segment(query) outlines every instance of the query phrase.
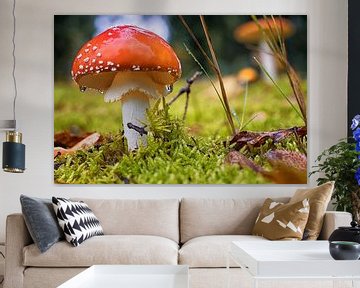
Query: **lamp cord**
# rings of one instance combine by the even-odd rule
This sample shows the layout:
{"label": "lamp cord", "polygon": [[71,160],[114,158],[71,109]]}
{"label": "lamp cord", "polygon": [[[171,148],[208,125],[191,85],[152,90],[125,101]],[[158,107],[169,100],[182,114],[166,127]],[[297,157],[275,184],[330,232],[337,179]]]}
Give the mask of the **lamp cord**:
{"label": "lamp cord", "polygon": [[18,92],[17,89],[17,84],[15,75],[16,63],[16,57],[15,53],[16,45],[15,41],[16,29],[16,16],[15,12],[16,4],[16,0],[13,0],[12,14],[13,18],[13,29],[12,40],[13,48],[12,52],[13,62],[12,75],[14,87],[14,93],[15,91],[13,102],[13,119],[15,122],[15,131],[16,129],[16,101]]}
{"label": "lamp cord", "polygon": [[[0,278],[0,286],[4,282],[4,278],[2,277],[2,279]],[[5,259],[5,255],[0,251],[0,254]],[[2,276],[3,276],[3,275]]]}

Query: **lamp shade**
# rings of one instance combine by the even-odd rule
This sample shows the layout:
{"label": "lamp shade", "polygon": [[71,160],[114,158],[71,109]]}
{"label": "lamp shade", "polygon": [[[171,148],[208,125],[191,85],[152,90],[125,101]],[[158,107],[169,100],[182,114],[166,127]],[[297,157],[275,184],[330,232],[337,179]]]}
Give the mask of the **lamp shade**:
{"label": "lamp shade", "polygon": [[5,172],[18,173],[23,173],[25,169],[25,145],[21,143],[22,141],[22,133],[15,131],[8,131],[6,134],[6,140],[3,144],[3,169]]}

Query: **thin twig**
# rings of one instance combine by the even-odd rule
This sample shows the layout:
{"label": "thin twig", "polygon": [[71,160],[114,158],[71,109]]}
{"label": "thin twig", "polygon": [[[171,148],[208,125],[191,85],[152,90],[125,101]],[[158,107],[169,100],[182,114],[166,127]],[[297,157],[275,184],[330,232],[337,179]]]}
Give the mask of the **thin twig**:
{"label": "thin twig", "polygon": [[198,71],[196,71],[192,77],[187,79],[186,82],[187,82],[186,86],[182,87],[179,91],[177,95],[168,103],[169,106],[175,102],[182,94],[186,93],[186,100],[184,112],[183,117],[183,121],[185,120],[188,108],[189,101],[189,97],[191,92],[191,86],[198,77],[202,75],[202,72]]}
{"label": "thin twig", "polygon": [[147,135],[148,133],[145,129],[146,126],[141,127],[131,123],[130,121],[128,124],[127,122],[127,127],[130,129],[134,130],[140,134],[140,136]]}
{"label": "thin twig", "polygon": [[209,34],[207,26],[203,15],[200,15],[200,18],[201,22],[206,38],[209,47],[213,62],[215,66],[215,71],[218,77],[218,78],[220,85],[221,91],[226,109],[226,114],[233,134],[237,133],[236,132],[235,126],[233,121],[230,107],[226,93],[225,87],[223,81],[221,72],[220,67],[218,63],[215,51],[212,42],[211,38]]}
{"label": "thin twig", "polygon": [[170,100],[168,104],[169,106],[173,104],[179,97],[180,96],[185,93],[188,94],[190,94],[191,90],[191,86],[198,77],[202,75],[202,72],[198,71],[196,71],[191,78],[186,79],[187,84],[179,90],[178,94]]}
{"label": "thin twig", "polygon": [[[295,99],[300,111],[294,108],[294,104],[290,103],[297,113],[301,113],[301,117],[307,126],[307,115],[305,97],[301,88],[300,79],[298,75],[294,69],[288,61],[287,54],[283,32],[282,22],[280,22],[281,26],[277,27],[275,18],[271,15],[271,21],[265,15],[264,18],[268,25],[269,31],[266,33],[263,27],[259,24],[257,17],[253,15],[252,18],[257,25],[260,31],[262,31],[264,39],[270,48],[275,57],[281,64],[285,65],[286,69],[286,73],[288,77],[290,85],[294,93]],[[272,27],[270,22],[273,21],[274,27]],[[264,68],[257,61],[260,67],[260,68]],[[287,99],[288,103],[291,100]]]}
{"label": "thin twig", "polygon": [[[225,89],[222,81],[222,77],[219,69],[219,65],[215,65],[215,64],[209,57],[194,34],[189,26],[181,15],[178,16],[178,17],[186,29],[205,58],[208,62],[211,68],[216,74],[219,80],[223,99],[222,103],[225,111],[226,116],[228,120],[232,134],[236,133],[235,132],[235,126],[233,122],[231,111],[228,103],[224,103],[225,101],[228,102],[227,99]],[[209,35],[207,30],[205,31],[204,29],[205,35]]]}

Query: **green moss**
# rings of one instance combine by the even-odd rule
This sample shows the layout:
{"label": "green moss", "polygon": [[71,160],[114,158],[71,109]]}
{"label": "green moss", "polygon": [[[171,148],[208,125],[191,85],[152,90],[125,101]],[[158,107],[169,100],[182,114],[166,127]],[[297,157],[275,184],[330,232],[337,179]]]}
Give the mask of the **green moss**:
{"label": "green moss", "polygon": [[[148,146],[140,148],[137,152],[129,153],[122,135],[121,106],[120,102],[104,103],[102,95],[93,91],[82,93],[74,86],[63,83],[55,83],[55,132],[69,130],[75,127],[87,132],[95,131],[101,133],[104,139],[102,143],[87,151],[78,151],[76,154],[55,158],[54,179],[56,183],[89,184],[113,183],[118,184],[130,183],[147,184],[250,184],[267,183],[267,181],[252,171],[245,169],[240,169],[238,165],[226,165],[224,160],[231,147],[224,145],[229,133],[224,112],[207,80],[194,83],[192,89],[186,122],[181,121],[184,110],[185,97],[180,98],[169,109],[161,110],[161,102],[152,103],[152,109],[149,114],[148,137]],[[273,87],[267,85],[260,81],[249,86],[249,91],[246,110],[245,122],[255,114],[259,115],[245,129],[252,131],[266,131],[302,125],[302,120],[284,100]],[[244,147],[241,152],[261,165],[268,167],[264,155],[269,149],[282,148],[293,151],[300,150],[295,139],[289,138],[282,142],[274,144],[270,139],[260,147]],[[242,110],[243,94],[239,92],[230,96],[230,105],[239,115]],[[291,90],[285,78],[279,80],[279,84],[285,92],[291,95]],[[177,92],[184,84],[180,82],[173,88]]]}
{"label": "green moss", "polygon": [[[87,151],[80,151],[75,154],[55,159],[55,182],[60,183],[95,184],[107,183],[168,184],[245,184],[266,183],[264,179],[252,171],[245,169],[241,169],[236,165],[226,165],[224,160],[231,147],[224,145],[223,139],[219,137],[191,137],[185,131],[182,121],[170,117],[167,111],[161,110],[155,105],[153,110],[149,112],[149,124],[148,147],[141,147],[137,152],[128,152],[123,136],[119,134],[115,136],[106,135],[104,143]],[[261,156],[275,146],[269,141],[264,145],[258,148],[246,149],[242,152],[260,164],[267,163]],[[287,140],[286,142],[275,144],[279,147],[285,147],[296,150],[296,145],[294,141]]]}

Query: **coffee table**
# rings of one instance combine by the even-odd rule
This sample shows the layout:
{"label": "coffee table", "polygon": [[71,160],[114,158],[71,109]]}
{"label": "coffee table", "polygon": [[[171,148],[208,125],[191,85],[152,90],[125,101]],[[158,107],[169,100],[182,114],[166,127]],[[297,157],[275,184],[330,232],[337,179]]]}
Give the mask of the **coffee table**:
{"label": "coffee table", "polygon": [[94,265],[57,287],[60,288],[97,288],[101,287],[106,288],[158,288],[189,288],[188,266],[182,265]]}
{"label": "coffee table", "polygon": [[258,242],[236,241],[231,244],[228,263],[231,257],[241,268],[247,271],[248,276],[252,279],[249,286],[257,287],[262,280],[277,280],[310,280],[319,281],[330,280],[333,286],[345,280],[351,284],[345,287],[360,287],[360,260],[354,260],[339,261],[333,260],[329,252],[329,245],[328,241],[270,241]]}

